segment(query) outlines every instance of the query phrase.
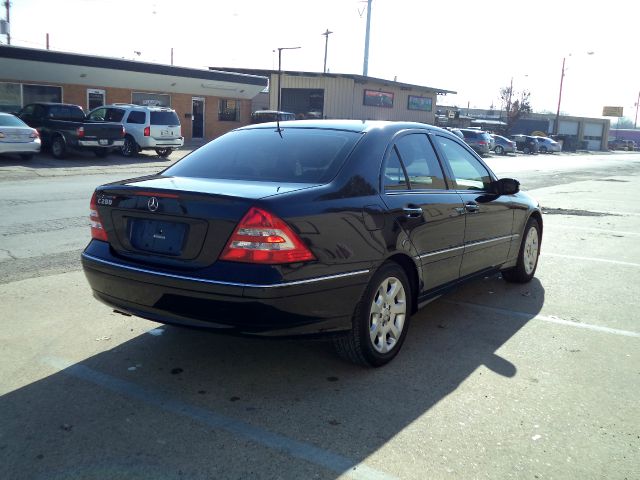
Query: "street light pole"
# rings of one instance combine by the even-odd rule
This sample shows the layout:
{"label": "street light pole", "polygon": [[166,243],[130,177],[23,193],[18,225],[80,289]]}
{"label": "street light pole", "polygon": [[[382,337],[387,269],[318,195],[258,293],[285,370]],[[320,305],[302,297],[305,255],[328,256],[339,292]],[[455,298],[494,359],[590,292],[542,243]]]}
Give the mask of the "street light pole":
{"label": "street light pole", "polygon": [[322,35],[325,36],[325,46],[324,63],[324,67],[323,72],[326,73],[327,71],[327,61],[328,41],[328,36],[333,33],[327,29]]}
{"label": "street light pole", "polygon": [[635,105],[636,107],[635,119],[634,124],[634,129],[637,128],[638,109],[640,105],[640,92],[639,92],[637,101]]}
{"label": "street light pole", "polygon": [[299,49],[302,47],[277,47],[278,53],[278,80],[277,103],[277,111],[281,111],[281,76],[282,72],[281,67],[281,54],[282,50],[288,50]]}
{"label": "street light pole", "polygon": [[566,57],[563,57],[562,66],[562,70],[560,82],[559,96],[558,101],[556,117],[554,124],[554,135],[558,135],[559,129],[559,125],[560,109],[562,96],[563,82],[564,77],[565,73],[565,65]]}
{"label": "street light pole", "polygon": [[[559,121],[561,101],[562,97],[563,81],[565,74],[565,67],[566,57],[563,57],[562,68],[559,93],[558,103],[556,117],[554,127],[554,135],[557,135],[559,131]],[[585,53],[588,55],[593,55],[594,53],[593,51],[589,51]],[[569,56],[573,56],[570,53]]]}

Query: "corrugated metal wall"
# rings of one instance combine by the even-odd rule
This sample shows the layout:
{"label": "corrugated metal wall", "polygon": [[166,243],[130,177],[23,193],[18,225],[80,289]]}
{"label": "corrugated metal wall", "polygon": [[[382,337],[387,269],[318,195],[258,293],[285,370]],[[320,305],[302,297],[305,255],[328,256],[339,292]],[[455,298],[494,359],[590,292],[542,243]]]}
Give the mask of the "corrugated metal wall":
{"label": "corrugated metal wall", "polygon": [[[341,77],[316,77],[290,76],[282,74],[282,88],[324,89],[324,114],[325,118],[345,119],[413,121],[434,124],[435,116],[436,94],[432,91],[413,88],[409,90],[404,90],[397,86],[386,84],[369,82],[364,84],[356,83],[353,79]],[[393,108],[376,107],[364,105],[363,102],[365,89],[389,92],[394,93],[394,103]],[[427,112],[407,109],[409,95],[428,97],[432,97],[432,112]],[[270,104],[271,108],[275,109],[277,105],[278,82],[277,74],[271,75]]]}

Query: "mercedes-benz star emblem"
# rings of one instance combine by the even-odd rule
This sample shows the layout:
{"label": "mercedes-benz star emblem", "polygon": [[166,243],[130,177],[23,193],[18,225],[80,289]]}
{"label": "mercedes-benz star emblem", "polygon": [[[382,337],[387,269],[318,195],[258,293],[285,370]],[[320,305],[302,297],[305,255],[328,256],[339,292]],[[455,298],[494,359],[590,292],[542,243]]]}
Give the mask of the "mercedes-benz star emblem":
{"label": "mercedes-benz star emblem", "polygon": [[155,197],[150,197],[147,204],[149,210],[152,212],[154,212],[158,209],[159,205],[158,199]]}

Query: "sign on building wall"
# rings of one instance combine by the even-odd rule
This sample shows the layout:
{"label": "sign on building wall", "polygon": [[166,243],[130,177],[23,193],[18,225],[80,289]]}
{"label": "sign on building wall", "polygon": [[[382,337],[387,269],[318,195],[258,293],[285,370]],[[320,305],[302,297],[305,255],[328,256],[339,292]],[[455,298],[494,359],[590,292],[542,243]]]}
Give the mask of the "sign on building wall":
{"label": "sign on building wall", "polygon": [[161,94],[138,92],[132,92],[132,103],[137,105],[152,106],[171,107],[171,96],[168,94]]}
{"label": "sign on building wall", "polygon": [[408,98],[408,110],[417,110],[429,112],[432,111],[432,97],[425,97],[409,95]]}
{"label": "sign on building wall", "polygon": [[618,117],[622,117],[623,115],[623,107],[615,106],[604,106],[602,116]]}
{"label": "sign on building wall", "polygon": [[363,104],[369,106],[373,106],[389,108],[393,108],[394,94],[390,92],[377,91],[373,90],[364,90],[364,97]]}

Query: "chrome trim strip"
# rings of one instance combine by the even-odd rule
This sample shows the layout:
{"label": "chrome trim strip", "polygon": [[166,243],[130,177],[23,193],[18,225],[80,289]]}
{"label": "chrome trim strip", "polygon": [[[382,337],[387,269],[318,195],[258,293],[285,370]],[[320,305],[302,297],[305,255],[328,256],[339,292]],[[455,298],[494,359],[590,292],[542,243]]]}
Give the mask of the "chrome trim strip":
{"label": "chrome trim strip", "polygon": [[450,248],[448,249],[440,250],[419,256],[418,258],[421,259],[427,258],[431,256],[439,255],[444,253],[448,253],[466,248],[464,246],[460,246],[458,247]]}
{"label": "chrome trim strip", "polygon": [[515,235],[510,235],[487,240],[470,243],[463,246],[456,247],[437,251],[422,255],[418,257],[421,260],[429,257],[451,252],[467,248],[494,242],[502,241],[507,239],[512,240],[519,237],[519,234],[513,234]]}
{"label": "chrome trim strip", "polygon": [[182,280],[211,284],[227,286],[251,288],[276,288],[294,286],[347,277],[365,274],[370,272],[370,270],[363,270],[314,278],[303,280],[274,284],[250,284],[218,281],[172,274],[119,264],[105,260],[82,253],[82,257],[90,260],[99,263],[140,273],[155,275]]}

